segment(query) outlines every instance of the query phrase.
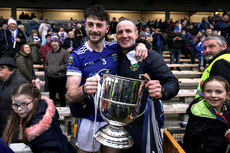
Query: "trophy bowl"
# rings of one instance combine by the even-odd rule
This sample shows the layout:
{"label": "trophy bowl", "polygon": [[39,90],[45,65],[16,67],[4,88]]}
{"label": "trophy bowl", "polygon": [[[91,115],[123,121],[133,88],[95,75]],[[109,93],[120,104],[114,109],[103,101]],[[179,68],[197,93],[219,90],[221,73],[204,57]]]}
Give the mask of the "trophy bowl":
{"label": "trophy bowl", "polygon": [[102,144],[109,147],[120,149],[125,149],[129,148],[133,146],[133,142],[131,137],[125,129],[124,126],[132,122],[138,116],[139,112],[141,99],[144,85],[145,85],[145,81],[143,80],[129,78],[108,74],[103,74],[102,81],[102,88],[99,105],[99,109],[102,116],[109,124],[101,128],[96,132],[94,136],[97,141]]}

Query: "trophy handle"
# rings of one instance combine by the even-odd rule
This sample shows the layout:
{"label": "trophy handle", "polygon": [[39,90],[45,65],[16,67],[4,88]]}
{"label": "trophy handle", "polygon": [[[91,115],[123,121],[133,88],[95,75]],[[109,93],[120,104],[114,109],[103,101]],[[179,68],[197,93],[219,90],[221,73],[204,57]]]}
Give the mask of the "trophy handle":
{"label": "trophy handle", "polygon": [[[148,74],[146,73],[144,74],[139,74],[139,77],[140,79],[143,78],[146,80],[144,81],[150,81],[151,80]],[[145,110],[137,116],[138,117],[142,116],[145,112]]]}
{"label": "trophy handle", "polygon": [[109,72],[109,70],[107,69],[102,69],[97,73],[100,77],[100,75],[103,71],[107,71],[104,73],[108,74]]}

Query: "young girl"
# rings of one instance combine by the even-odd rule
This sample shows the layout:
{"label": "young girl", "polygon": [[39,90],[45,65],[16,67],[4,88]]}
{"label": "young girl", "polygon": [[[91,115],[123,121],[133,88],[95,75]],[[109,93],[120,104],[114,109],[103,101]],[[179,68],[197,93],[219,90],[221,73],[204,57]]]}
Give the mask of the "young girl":
{"label": "young girl", "polygon": [[225,133],[229,127],[229,114],[230,106],[229,101],[226,100],[229,98],[229,84],[225,79],[220,76],[212,76],[207,79],[203,83],[201,88],[203,93],[203,98],[196,99],[192,102],[187,110],[187,112],[189,115],[188,125],[187,125],[185,134],[183,147],[186,153],[225,153],[226,148],[228,143],[225,137]]}
{"label": "young girl", "polygon": [[31,48],[31,52],[33,59],[33,63],[37,64],[41,64],[41,57],[40,53],[41,41],[39,37],[38,36],[37,30],[32,30],[31,32],[32,34],[29,38],[28,36],[27,42],[28,44]]}
{"label": "young girl", "polygon": [[58,152],[65,153],[71,153],[76,152],[74,147],[68,142],[66,136],[64,136],[60,127],[58,120],[59,116],[57,111],[54,106],[53,101],[46,97],[41,97],[41,93],[36,87],[29,83],[23,84],[16,87],[12,92],[12,106],[13,112],[4,131],[2,139],[9,145],[11,143],[13,136],[19,132],[19,136],[17,137],[21,140],[31,148],[32,152],[37,153],[42,153],[53,152],[60,153]]}

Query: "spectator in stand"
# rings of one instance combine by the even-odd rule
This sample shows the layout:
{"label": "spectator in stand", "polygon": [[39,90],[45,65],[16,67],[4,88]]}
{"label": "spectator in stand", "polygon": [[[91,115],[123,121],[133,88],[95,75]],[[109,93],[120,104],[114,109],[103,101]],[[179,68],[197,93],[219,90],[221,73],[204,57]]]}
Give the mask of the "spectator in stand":
{"label": "spectator in stand", "polygon": [[162,25],[162,32],[164,32],[168,34],[173,31],[173,26],[170,21],[171,20],[169,20],[165,21]]}
{"label": "spectator in stand", "polygon": [[70,54],[73,50],[77,49],[78,45],[77,47],[77,41],[74,37],[74,34],[71,30],[68,34],[68,37],[66,38],[62,47],[62,48],[66,49]]}
{"label": "spectator in stand", "polygon": [[146,37],[147,35],[146,40],[150,45],[150,49],[152,49],[152,46],[153,38],[149,28],[148,27],[145,29]]}
{"label": "spectator in stand", "polygon": [[198,25],[197,30],[199,31],[203,31],[201,32],[207,31],[205,30],[210,28],[210,23],[208,21],[207,17],[203,17],[202,20]]}
{"label": "spectator in stand", "polygon": [[32,21],[30,21],[27,27],[27,31],[31,36],[31,31],[34,30],[40,31],[39,30],[39,22],[37,18],[33,18]]}
{"label": "spectator in stand", "polygon": [[25,31],[24,25],[20,24],[19,26],[18,24],[18,29],[20,29],[23,33],[27,41],[27,38],[31,35],[29,33]]}
{"label": "spectator in stand", "polygon": [[[47,34],[50,34],[52,36],[54,32],[53,32],[51,28],[49,28],[47,32]],[[46,39],[42,39],[41,47],[42,46],[46,44]]]}
{"label": "spectator in stand", "polygon": [[6,23],[3,23],[0,30],[0,58],[4,55],[6,50],[7,50],[8,47],[6,43],[5,44],[7,37],[6,30],[8,26],[7,25]]}
{"label": "spectator in stand", "polygon": [[[52,47],[50,41],[51,35],[49,34],[47,34],[45,38],[46,38],[46,44],[40,47],[40,51],[41,57],[43,61],[43,65],[45,68],[45,64],[47,53],[52,50]],[[48,86],[48,75],[46,71],[44,72],[45,76],[45,80],[44,91],[47,92],[49,91]]]}
{"label": "spectator in stand", "polygon": [[185,31],[186,30],[182,30],[182,32],[181,33],[185,40],[184,46],[183,47],[181,51],[183,55],[184,53],[186,59],[187,57],[188,59],[189,51],[189,41],[190,33]]}
{"label": "spectator in stand", "polygon": [[15,59],[13,58],[7,57],[3,57],[1,58],[0,59],[0,87],[1,91],[0,100],[0,137],[2,137],[3,132],[7,123],[7,121],[11,113],[11,92],[17,85],[29,82],[25,80],[18,76],[16,70],[17,67],[16,66]]}
{"label": "spectator in stand", "polygon": [[36,13],[31,13],[30,19],[37,18],[35,14]]}
{"label": "spectator in stand", "polygon": [[212,30],[213,29],[209,28],[207,30],[206,28],[205,35],[206,37],[210,37],[208,36],[212,35]]}
{"label": "spectator in stand", "polygon": [[31,53],[33,58],[33,63],[36,64],[41,64],[41,57],[40,52],[41,40],[38,36],[38,34],[36,30],[32,30],[31,34],[32,32],[32,34],[27,40],[27,42],[31,49]]}
{"label": "spectator in stand", "polygon": [[49,28],[50,28],[50,23],[49,25],[48,19],[44,19],[43,23],[40,24],[39,29],[39,35],[40,35],[42,40],[46,38],[45,37],[47,33]]}
{"label": "spectator in stand", "polygon": [[53,32],[58,33],[59,31],[59,29],[57,28],[55,23],[52,23],[50,28],[51,28]]}
{"label": "spectator in stand", "polygon": [[213,29],[212,35],[220,35],[220,31],[214,30]]}
{"label": "spectator in stand", "polygon": [[136,42],[145,44],[145,45],[147,49],[151,49],[151,47],[150,43],[146,40],[147,38],[146,32],[142,31],[141,31],[139,35],[137,40],[136,41]]}
{"label": "spectator in stand", "polygon": [[195,32],[193,33],[191,33],[189,39],[189,49],[190,57],[193,65],[194,64],[195,64],[196,50],[195,48],[198,43],[198,37],[197,37]]}
{"label": "spectator in stand", "polygon": [[[170,64],[173,64],[174,62],[174,58],[176,58],[176,63],[179,64],[180,62],[180,58],[181,50],[185,43],[185,39],[184,38],[180,32],[181,32],[179,27],[177,24],[176,28],[175,28],[173,33],[171,33],[168,35],[166,40],[169,48],[170,54]],[[180,70],[179,68],[176,69]]]}
{"label": "spectator in stand", "polygon": [[77,23],[76,30],[75,28],[74,34],[77,41],[77,46],[79,47],[80,46],[83,39],[83,34],[81,30],[80,30],[82,26],[81,25],[80,23]]}
{"label": "spectator in stand", "polygon": [[193,24],[189,24],[188,28],[186,32],[189,32],[190,34],[193,33],[197,33],[197,30],[195,29]]}
{"label": "spectator in stand", "polygon": [[[34,82],[36,78],[33,67],[33,60],[32,60],[33,58],[31,53],[31,49],[29,45],[27,44],[23,44],[21,50],[17,53],[15,58],[16,60],[17,72],[20,77],[30,82],[31,84],[33,80]],[[41,81],[37,78],[37,79],[39,82]]]}
{"label": "spectator in stand", "polygon": [[115,34],[116,34],[116,30],[117,22],[115,17],[113,17],[111,23],[110,21],[109,33],[110,35]]}
{"label": "spectator in stand", "polygon": [[69,56],[69,54],[65,49],[61,48],[60,44],[61,42],[57,35],[53,35],[51,38],[51,43],[52,49],[51,51],[47,53],[47,56],[45,66],[45,71],[47,71],[48,75],[48,79],[49,95],[52,100],[56,103],[56,93],[58,93],[60,100],[61,107],[65,107],[66,105],[66,100],[65,96],[66,90],[66,84],[67,76],[66,78],[67,63]]}
{"label": "spectator in stand", "polygon": [[201,36],[200,38],[199,36],[199,42],[196,46],[197,56],[199,60],[199,65],[198,70],[200,71],[204,71],[205,65],[206,65],[205,54],[203,46],[203,42],[205,38],[205,36]]}
{"label": "spectator in stand", "polygon": [[70,33],[68,32],[73,30],[72,24],[70,23],[68,23],[67,28],[67,33]]}
{"label": "spectator in stand", "polygon": [[221,36],[222,36],[227,40],[229,39],[229,35],[228,31],[229,27],[229,17],[228,15],[224,15],[221,19],[221,16],[217,15],[215,16],[214,17],[215,25],[213,30],[216,30],[221,32]]}
{"label": "spectator in stand", "polygon": [[187,125],[184,137],[183,144],[183,148],[186,153],[226,153],[227,145],[228,147],[228,142],[225,136],[225,132],[229,129],[230,104],[228,100],[229,96],[229,83],[222,77],[217,75],[215,76],[211,76],[204,81],[201,86],[201,91],[202,89],[203,96],[194,100],[189,106],[187,110],[187,114],[189,115],[188,125]]}
{"label": "spectator in stand", "polygon": [[12,112],[8,123],[6,128],[4,132],[3,139],[8,146],[12,142],[12,138],[16,135],[23,143],[27,144],[34,153],[58,153],[56,152],[65,153],[76,153],[76,149],[72,146],[63,133],[60,127],[59,120],[59,115],[53,103],[53,101],[46,97],[42,97],[40,91],[33,85],[29,83],[23,84],[18,86],[13,90],[11,95],[12,103],[10,103]]}
{"label": "spectator in stand", "polygon": [[8,21],[8,25],[9,27],[6,31],[6,35],[5,40],[3,46],[6,46],[5,55],[6,56],[14,58],[16,54],[21,48],[21,47],[25,42],[26,44],[26,39],[24,34],[22,30],[17,28],[17,23],[14,19],[10,18]]}
{"label": "spectator in stand", "polygon": [[65,40],[68,36],[68,34],[64,31],[64,27],[62,26],[60,26],[59,30],[61,30],[57,33],[60,35],[62,44],[63,44]]}
{"label": "spectator in stand", "polygon": [[21,12],[20,16],[19,14],[19,19],[26,19],[25,14],[24,12]]}
{"label": "spectator in stand", "polygon": [[165,49],[166,42],[165,38],[162,34],[159,28],[158,29],[157,27],[156,32],[153,36],[153,40],[152,44],[153,50],[157,51],[158,53],[162,55],[162,53]]}
{"label": "spectator in stand", "polygon": [[85,20],[82,20],[81,23],[81,27],[82,25],[81,29],[83,36],[82,44],[83,43],[84,43],[88,40],[85,29]]}
{"label": "spectator in stand", "polygon": [[181,30],[189,31],[188,30],[187,20],[184,20],[181,25]]}

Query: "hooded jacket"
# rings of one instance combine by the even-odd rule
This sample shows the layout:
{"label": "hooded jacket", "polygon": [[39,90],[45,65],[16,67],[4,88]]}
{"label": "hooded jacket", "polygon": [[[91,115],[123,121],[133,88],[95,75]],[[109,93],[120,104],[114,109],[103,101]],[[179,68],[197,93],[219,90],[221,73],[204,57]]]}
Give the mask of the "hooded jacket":
{"label": "hooded jacket", "polygon": [[[217,119],[217,117],[213,114],[210,111],[205,104],[204,100],[196,99],[190,104],[190,105],[188,109],[187,108],[187,113],[189,116],[188,125],[187,125],[185,134],[184,138],[183,149],[184,149],[186,153],[225,153],[226,148],[228,143],[226,138],[225,137],[225,133],[229,127],[229,125]],[[227,108],[227,112],[229,112],[230,107],[229,106],[229,102],[226,103]],[[228,122],[229,121],[229,117],[227,117]]]}
{"label": "hooded jacket", "polygon": [[58,121],[59,115],[52,100],[46,97],[42,97],[42,99],[39,104],[38,109],[35,115],[28,126],[25,130],[28,139],[31,145],[31,149],[33,153],[48,153],[46,152],[53,153],[76,153],[75,148],[68,142],[67,138],[63,134]]}
{"label": "hooded jacket", "polygon": [[30,59],[29,55],[23,52],[19,51],[16,55],[15,57],[16,61],[16,64],[18,68],[17,71],[18,75],[26,80],[28,80],[30,82],[34,79],[36,78],[34,72],[33,67],[33,63],[32,59]]}

